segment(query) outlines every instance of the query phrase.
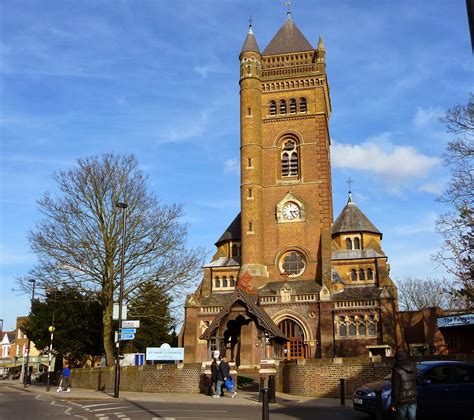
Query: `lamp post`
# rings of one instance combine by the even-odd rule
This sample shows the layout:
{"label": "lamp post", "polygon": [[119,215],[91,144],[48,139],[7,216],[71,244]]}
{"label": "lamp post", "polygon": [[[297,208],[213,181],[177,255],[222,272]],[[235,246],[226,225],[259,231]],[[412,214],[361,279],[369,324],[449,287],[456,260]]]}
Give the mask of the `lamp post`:
{"label": "lamp post", "polygon": [[[27,351],[26,362],[26,367],[23,379],[24,388],[28,385],[27,384],[29,376],[29,362],[30,346],[31,340],[30,342],[30,337],[28,337]],[[33,301],[34,301],[35,289],[35,283],[36,283],[35,279],[31,279],[29,280],[33,285],[32,292],[31,305],[30,312],[32,311]]]}
{"label": "lamp post", "polygon": [[124,268],[125,248],[126,226],[126,216],[128,204],[121,202],[123,203],[117,203],[116,207],[122,209],[122,217],[123,215],[122,224],[123,229],[122,234],[122,240],[121,263],[121,273],[120,277],[119,298],[118,323],[119,324],[117,338],[116,347],[117,351],[115,369],[115,375],[114,398],[119,398],[120,374],[120,346],[122,323],[122,307],[124,288]]}
{"label": "lamp post", "polygon": [[46,391],[49,392],[50,388],[50,380],[51,364],[53,353],[52,355],[53,347],[53,343],[55,327],[54,328],[55,316],[55,309],[57,293],[57,289],[56,288],[54,294],[53,311],[52,318],[52,322],[51,326],[49,326],[48,330],[50,333],[50,342],[48,356],[48,367],[47,378]]}

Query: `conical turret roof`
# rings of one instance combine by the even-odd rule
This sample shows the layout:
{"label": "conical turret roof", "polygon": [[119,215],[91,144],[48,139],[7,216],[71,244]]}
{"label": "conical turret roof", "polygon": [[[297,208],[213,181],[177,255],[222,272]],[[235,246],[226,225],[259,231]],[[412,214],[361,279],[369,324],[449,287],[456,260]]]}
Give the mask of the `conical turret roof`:
{"label": "conical turret roof", "polygon": [[351,232],[367,232],[381,234],[381,233],[357,206],[356,204],[352,202],[351,196],[349,196],[349,200],[339,216],[337,218],[332,227],[332,234]]}
{"label": "conical turret roof", "polygon": [[241,237],[241,215],[240,212],[227,228],[215,244],[216,245],[221,244],[219,243],[232,240],[235,241],[240,241]]}
{"label": "conical turret roof", "polygon": [[260,51],[255,37],[253,33],[252,26],[253,25],[249,25],[249,29],[240,54],[247,52],[256,52],[260,54]]}
{"label": "conical turret roof", "polygon": [[268,45],[263,52],[263,55],[270,55],[304,51],[315,50],[292,20],[291,17],[289,17]]}

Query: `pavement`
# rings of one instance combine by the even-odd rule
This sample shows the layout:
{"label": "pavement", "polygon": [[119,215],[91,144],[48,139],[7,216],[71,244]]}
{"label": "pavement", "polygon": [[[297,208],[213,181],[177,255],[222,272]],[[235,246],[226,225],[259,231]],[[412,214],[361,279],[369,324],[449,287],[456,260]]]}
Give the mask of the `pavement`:
{"label": "pavement", "polygon": [[[108,391],[102,391],[87,389],[72,388],[70,393],[63,392],[57,393],[57,386],[51,386],[49,391],[46,390],[45,384],[33,384],[29,385],[25,388],[19,381],[1,380],[0,385],[8,386],[23,391],[47,396],[60,400],[115,400],[144,401],[179,403],[183,402],[183,397],[185,397],[187,402],[192,402],[196,404],[209,404],[213,400],[210,396],[203,394],[161,393],[154,393],[119,391],[119,398],[114,398],[112,390]],[[287,406],[294,405],[301,405],[319,407],[333,407],[340,406],[340,399],[307,397],[276,392],[276,404]],[[258,401],[258,393],[239,390],[236,399],[231,399],[229,395],[223,398],[227,401],[241,405],[255,405]],[[350,401],[346,401],[346,406],[348,405]]]}

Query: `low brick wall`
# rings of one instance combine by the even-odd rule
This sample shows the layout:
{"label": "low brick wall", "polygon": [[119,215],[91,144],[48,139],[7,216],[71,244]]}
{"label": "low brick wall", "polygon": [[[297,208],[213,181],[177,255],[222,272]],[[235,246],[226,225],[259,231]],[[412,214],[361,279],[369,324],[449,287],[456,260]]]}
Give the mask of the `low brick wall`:
{"label": "low brick wall", "polygon": [[320,397],[339,398],[340,394],[340,379],[345,379],[345,394],[346,398],[351,398],[354,391],[361,385],[378,380],[391,373],[391,369],[392,363],[391,359],[383,359],[377,362],[373,362],[367,358],[345,358],[334,361],[331,359],[311,359],[298,361],[282,362],[279,366],[276,381],[278,391],[298,395]]}
{"label": "low brick wall", "polygon": [[[207,391],[205,375],[201,371],[201,364],[173,365],[169,365],[157,365],[129,366],[121,367],[120,391],[150,392],[159,393],[197,393]],[[71,386],[77,388],[94,389],[102,391],[110,391],[114,389],[115,367],[109,367],[99,368],[89,368],[73,369],[71,376]]]}

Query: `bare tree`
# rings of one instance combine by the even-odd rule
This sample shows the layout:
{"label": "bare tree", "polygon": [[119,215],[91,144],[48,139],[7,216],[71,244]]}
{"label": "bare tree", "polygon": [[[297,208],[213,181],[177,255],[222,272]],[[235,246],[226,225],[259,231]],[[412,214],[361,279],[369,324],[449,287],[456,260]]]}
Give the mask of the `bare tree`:
{"label": "bare tree", "polygon": [[439,307],[445,309],[457,309],[460,305],[458,301],[451,295],[449,282],[444,279],[441,280],[428,278],[424,280],[410,276],[396,282],[398,291],[398,302],[400,310],[411,311],[420,310],[429,307]]}
{"label": "bare tree", "polygon": [[451,167],[451,177],[446,191],[438,200],[452,205],[452,210],[440,216],[436,223],[437,231],[443,236],[443,248],[433,256],[434,260],[442,264],[455,278],[455,286],[452,292],[464,301],[466,306],[470,307],[474,306],[474,196],[474,95],[471,94],[467,105],[463,106],[459,105],[449,110],[442,120],[447,126],[449,132],[455,135],[454,139],[448,143],[447,151],[445,155],[445,163]]}
{"label": "bare tree", "polygon": [[34,277],[40,287],[55,287],[64,283],[86,292],[102,304],[104,348],[108,364],[113,364],[113,324],[112,320],[113,304],[119,294],[120,260],[123,228],[122,209],[116,207],[118,202],[125,202],[128,206],[127,210],[124,265],[125,269],[124,299],[132,295],[144,284],[155,283],[172,295],[184,295],[188,288],[193,287],[203,261],[203,250],[188,250],[186,246],[187,228],[181,223],[182,209],[181,205],[167,205],[159,203],[155,197],[147,192],[147,182],[134,156],[121,156],[107,154],[102,156],[79,159],[75,168],[57,173],[54,177],[60,192],[56,197],[47,192],[38,203],[43,218],[29,234],[30,245],[38,258],[38,265],[24,278],[18,280],[25,289],[29,286],[26,279]]}

